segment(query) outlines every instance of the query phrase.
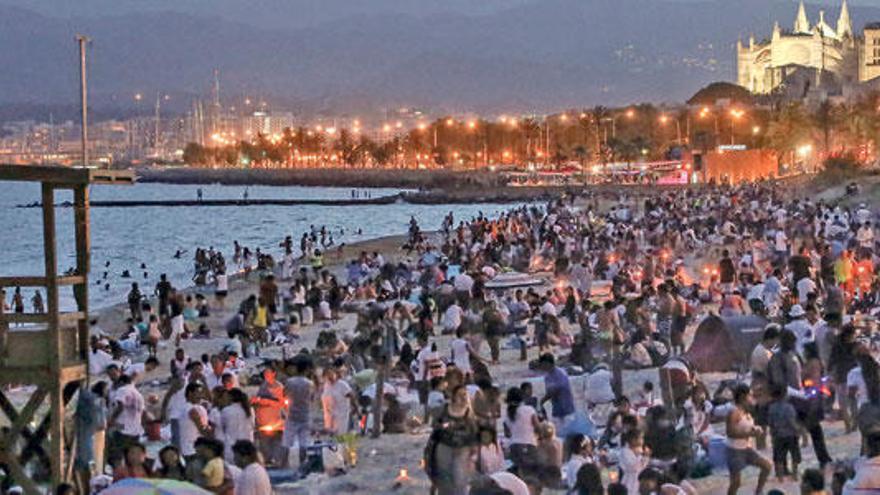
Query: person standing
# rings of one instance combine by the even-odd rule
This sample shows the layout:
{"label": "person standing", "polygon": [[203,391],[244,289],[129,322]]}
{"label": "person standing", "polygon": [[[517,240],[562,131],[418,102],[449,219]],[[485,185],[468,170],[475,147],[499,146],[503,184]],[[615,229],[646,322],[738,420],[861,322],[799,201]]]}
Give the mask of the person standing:
{"label": "person standing", "polygon": [[144,433],[144,429],[142,425],[142,418],[145,407],[145,400],[141,394],[134,385],[128,375],[123,374],[116,380],[116,388],[113,392],[111,398],[113,413],[110,421],[114,429],[111,447],[112,451],[108,453],[109,459],[114,462],[118,462],[130,446],[137,444]]}
{"label": "person standing", "polygon": [[349,430],[349,423],[352,409],[356,407],[354,395],[350,385],[344,380],[340,379],[335,369],[328,367],[323,371],[324,383],[321,399],[323,411],[324,429],[334,435],[346,434]]}
{"label": "person standing", "polygon": [[478,427],[470,406],[467,390],[464,385],[457,385],[451,391],[451,399],[436,419],[427,450],[425,467],[434,489],[438,495],[456,495],[468,492],[468,484],[475,470],[475,460],[478,447]]}
{"label": "person standing", "polygon": [[262,373],[263,381],[256,395],[251,401],[255,411],[257,431],[257,444],[264,460],[269,466],[280,465],[281,455],[280,449],[284,428],[283,410],[285,397],[284,386],[276,380],[277,374],[274,368],[268,367]]}
{"label": "person standing", "polygon": [[143,296],[139,289],[139,285],[136,281],[131,284],[131,289],[127,296],[127,302],[132,319],[136,321],[140,318],[142,318],[142,302]]}
{"label": "person standing", "polygon": [[228,404],[221,409],[220,416],[221,428],[223,435],[221,439],[224,443],[224,455],[226,462],[234,462],[232,446],[237,442],[242,441],[254,442],[254,418],[247,394],[237,387],[228,391]]}
{"label": "person standing", "polygon": [[539,358],[538,362],[539,370],[544,373],[545,394],[540,402],[541,406],[550,400],[552,407],[552,413],[551,418],[558,430],[562,430],[569,419],[575,413],[575,409],[573,396],[568,375],[564,370],[556,366],[555,356],[549,353],[545,353]]}
{"label": "person standing", "polygon": [[729,414],[726,421],[726,430],[728,439],[727,452],[727,458],[729,473],[729,480],[728,495],[736,495],[741,485],[741,471],[749,466],[757,466],[760,470],[758,481],[755,493],[762,493],[772,466],[769,460],[762,456],[754,447],[753,438],[763,434],[761,428],[757,427],[749,411],[752,407],[752,400],[751,391],[747,385],[741,383],[734,391],[734,408]]}
{"label": "person standing", "polygon": [[287,420],[285,427],[285,446],[289,449],[297,445],[299,452],[299,460],[302,464],[306,460],[307,447],[309,443],[311,434],[311,408],[315,393],[315,384],[305,376],[311,365],[304,360],[299,360],[294,365],[294,374],[285,382],[285,395],[289,405]]}

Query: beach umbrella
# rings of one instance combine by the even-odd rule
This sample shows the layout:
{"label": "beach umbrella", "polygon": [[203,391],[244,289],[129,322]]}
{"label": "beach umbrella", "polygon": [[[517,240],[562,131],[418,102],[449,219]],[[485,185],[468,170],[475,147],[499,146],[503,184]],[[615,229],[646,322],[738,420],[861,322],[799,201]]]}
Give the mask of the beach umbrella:
{"label": "beach umbrella", "polygon": [[106,489],[100,492],[103,495],[211,495],[211,492],[203,489],[191,483],[168,479],[156,479],[128,478],[119,481],[113,484]]}

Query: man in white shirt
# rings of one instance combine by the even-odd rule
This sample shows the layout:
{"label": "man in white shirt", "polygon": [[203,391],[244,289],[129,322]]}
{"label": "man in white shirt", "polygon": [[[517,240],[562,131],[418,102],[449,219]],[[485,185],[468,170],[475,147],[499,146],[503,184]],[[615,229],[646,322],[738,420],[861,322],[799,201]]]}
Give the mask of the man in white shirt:
{"label": "man in white shirt", "polygon": [[143,396],[132,383],[130,377],[122,374],[117,381],[117,388],[112,392],[111,399],[113,411],[110,423],[113,425],[118,442],[113,444],[121,443],[125,445],[131,442],[137,442],[144,431],[142,424],[142,417],[145,407],[145,402]]}
{"label": "man in white shirt", "polygon": [[796,286],[800,305],[806,305],[809,293],[816,293],[818,289],[816,283],[809,277],[804,277],[797,281]]}
{"label": "man in white shirt", "polygon": [[811,342],[815,340],[814,330],[812,325],[806,319],[806,312],[800,304],[794,304],[788,314],[793,320],[786,325],[786,329],[791,330],[797,337],[797,351],[799,355],[803,355],[803,348],[806,343]]}
{"label": "man in white shirt", "polygon": [[242,440],[235,443],[232,448],[236,465],[241,468],[240,474],[236,477],[234,485],[234,495],[270,495],[272,491],[270,479],[266,470],[259,462],[257,450],[252,441]]}
{"label": "man in white shirt", "polygon": [[461,307],[455,302],[447,308],[443,315],[442,319],[443,333],[452,334],[459,328],[462,322],[462,315],[463,313]]}
{"label": "man in white shirt", "polygon": [[750,368],[754,376],[756,374],[766,375],[769,362],[773,354],[772,350],[777,343],[779,338],[780,328],[777,324],[770,324],[765,327],[761,342],[756,346],[751,355],[750,360]]}

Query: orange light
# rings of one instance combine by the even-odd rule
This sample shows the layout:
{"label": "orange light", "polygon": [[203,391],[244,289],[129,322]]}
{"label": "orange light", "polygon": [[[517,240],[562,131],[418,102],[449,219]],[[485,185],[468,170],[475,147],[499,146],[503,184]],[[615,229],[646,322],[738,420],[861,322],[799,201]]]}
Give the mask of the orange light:
{"label": "orange light", "polygon": [[626,117],[631,119],[634,118],[635,114],[635,111],[631,109],[626,112]]}
{"label": "orange light", "polygon": [[451,118],[450,118],[446,120],[446,124],[449,128],[450,127],[454,124],[454,120]]}

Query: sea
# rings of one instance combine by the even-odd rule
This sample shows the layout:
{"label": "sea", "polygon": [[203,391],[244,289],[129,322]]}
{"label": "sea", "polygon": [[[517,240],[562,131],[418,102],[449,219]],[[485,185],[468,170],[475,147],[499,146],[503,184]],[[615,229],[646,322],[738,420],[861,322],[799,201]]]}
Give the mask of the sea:
{"label": "sea", "polygon": [[[143,292],[151,292],[161,273],[165,273],[176,287],[192,286],[194,252],[197,247],[219,249],[231,264],[233,242],[277,256],[281,254],[280,242],[288,235],[293,237],[296,252],[302,234],[313,226],[327,226],[336,242],[348,244],[407,232],[411,216],[415,218],[423,230],[438,230],[447,213],[452,212],[457,222],[482,214],[494,216],[518,205],[493,204],[417,205],[397,203],[384,205],[332,206],[315,205],[281,206],[101,207],[90,208],[92,250],[89,299],[92,311],[123,302],[132,282],[138,281]],[[40,201],[40,187],[37,183],[0,182],[0,276],[44,275],[41,209],[17,207]],[[196,200],[198,189],[202,190],[204,199],[241,199],[247,189],[248,199],[352,199],[352,189],[325,187],[190,185],[139,183],[131,186],[91,185],[90,200]],[[57,207],[58,271],[63,272],[75,266],[73,208]],[[398,189],[358,189],[358,196],[375,198],[402,192]],[[60,294],[62,309],[69,310],[73,305],[72,289],[66,287]],[[55,204],[73,200],[71,192],[58,191]],[[28,309],[35,288],[22,288]],[[122,278],[123,270],[128,270],[133,278]],[[183,251],[182,257],[174,258],[177,250]],[[7,289],[7,296],[11,300],[12,289]]]}

